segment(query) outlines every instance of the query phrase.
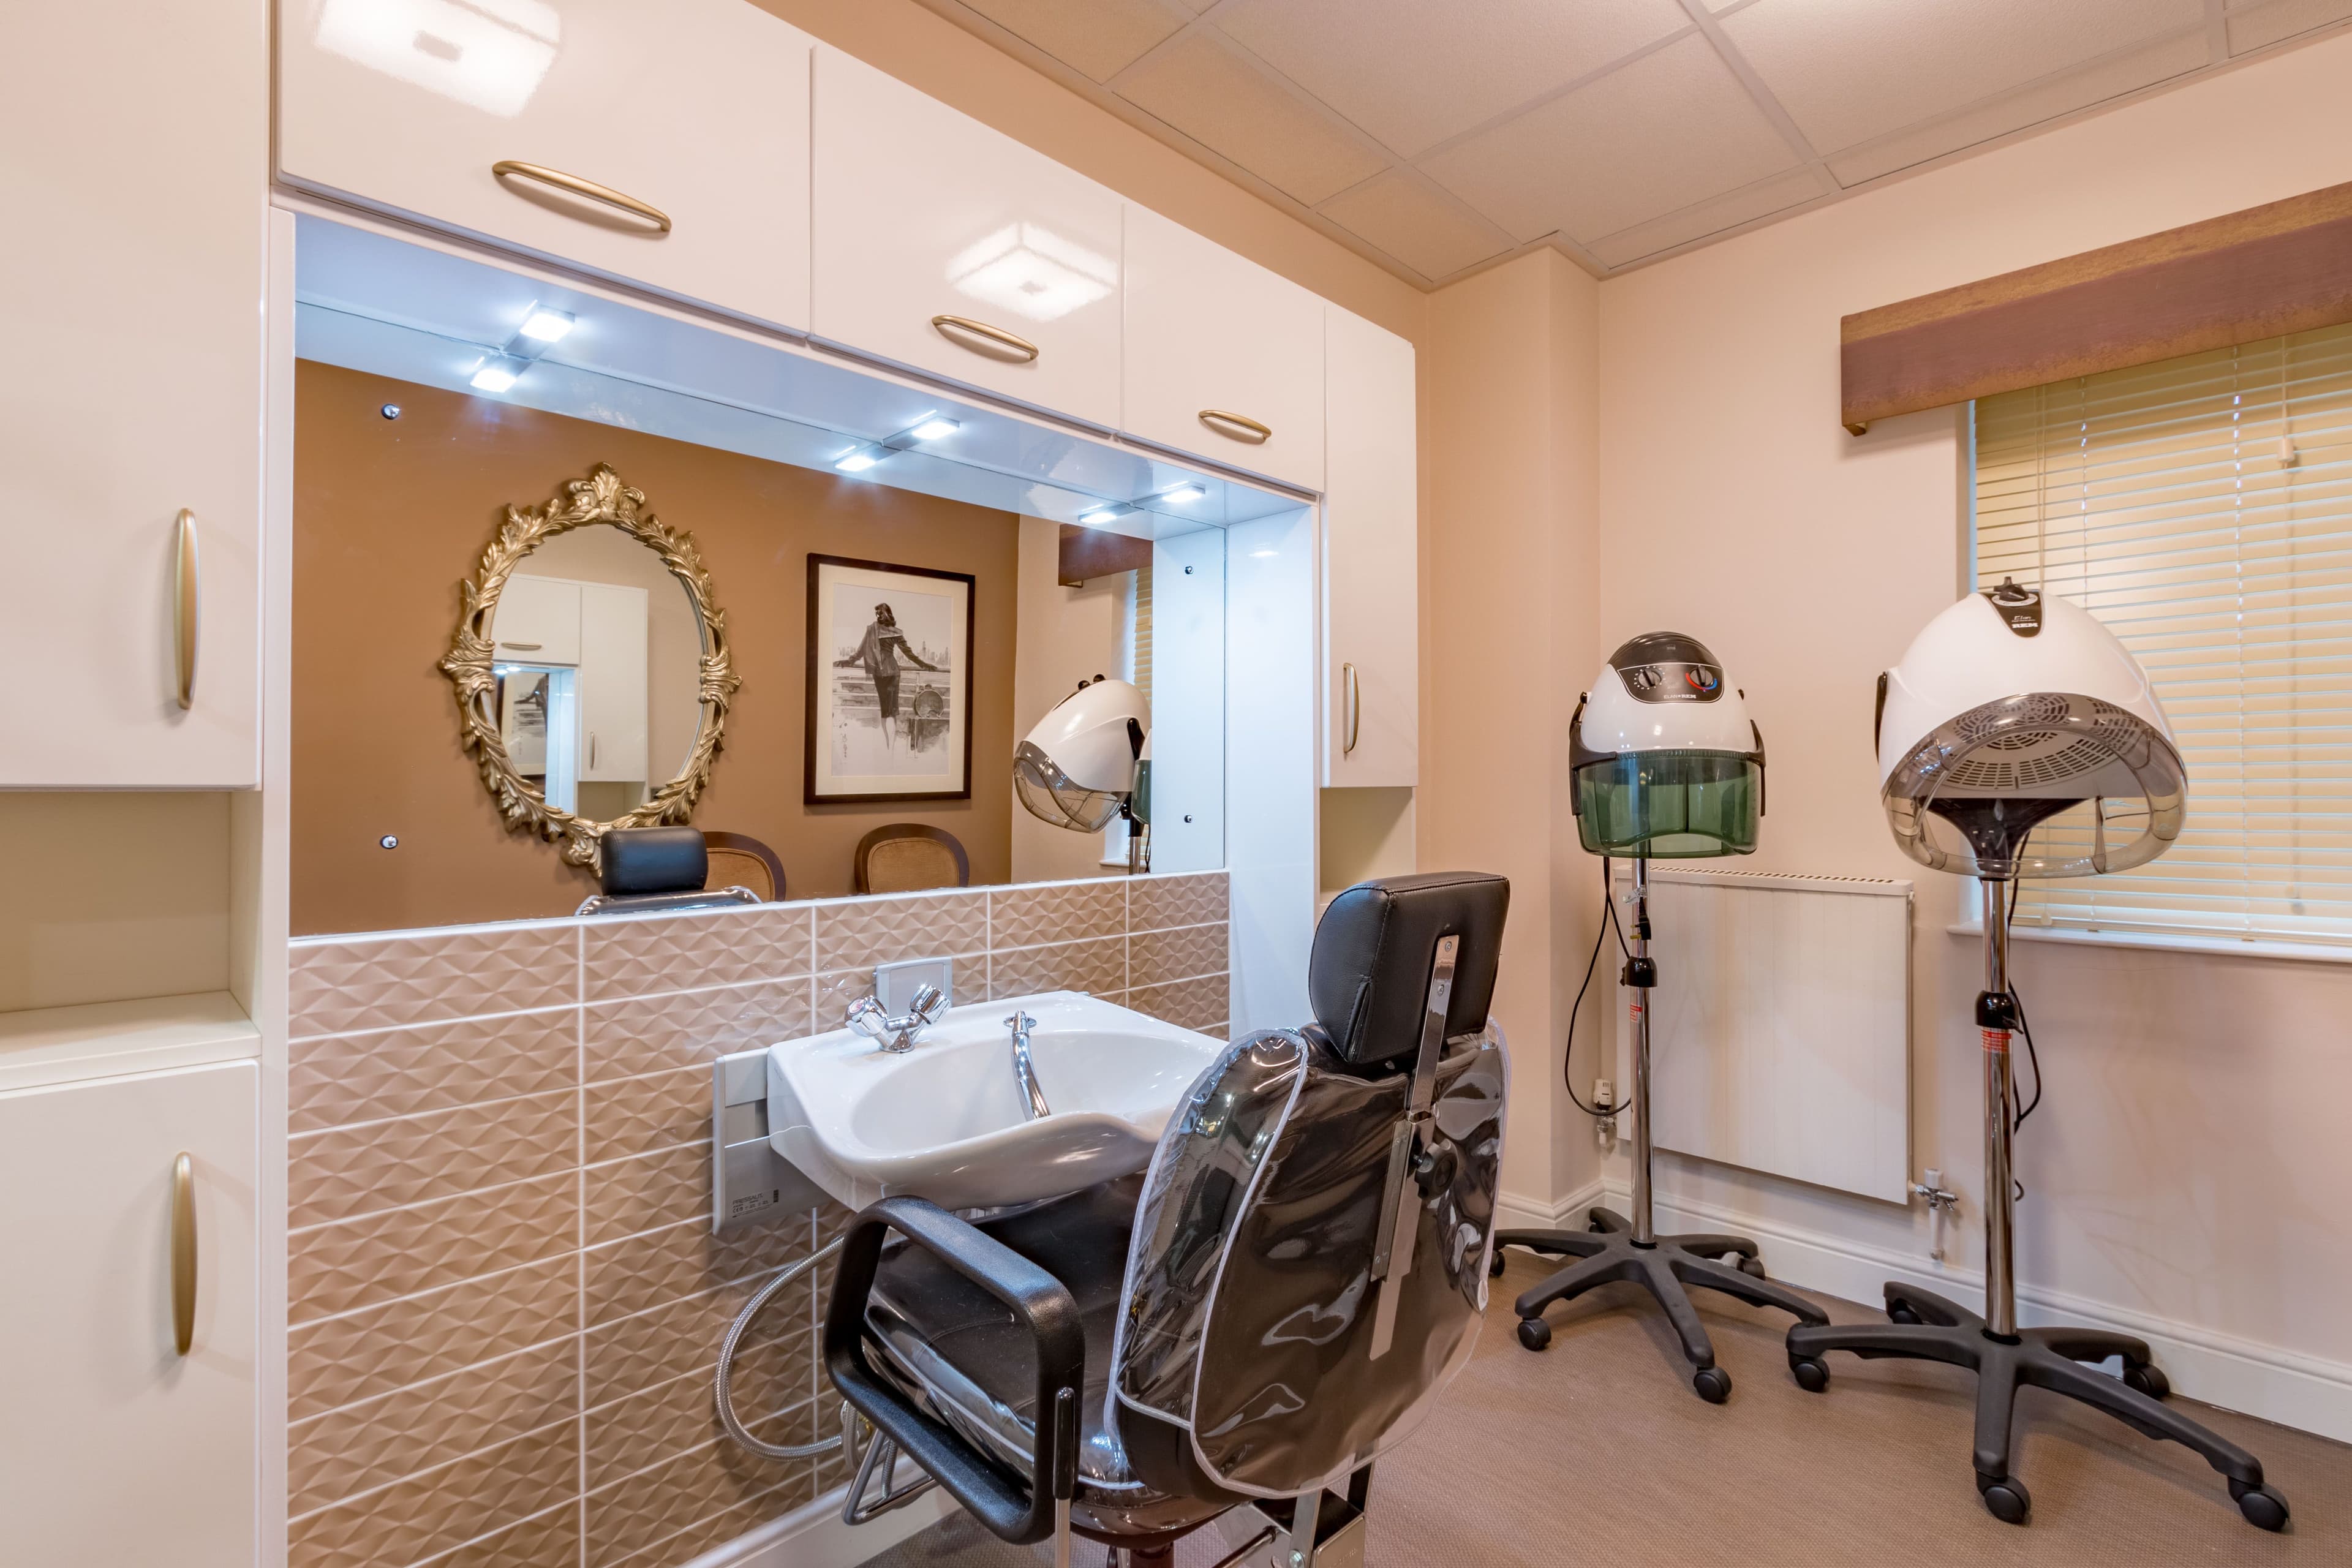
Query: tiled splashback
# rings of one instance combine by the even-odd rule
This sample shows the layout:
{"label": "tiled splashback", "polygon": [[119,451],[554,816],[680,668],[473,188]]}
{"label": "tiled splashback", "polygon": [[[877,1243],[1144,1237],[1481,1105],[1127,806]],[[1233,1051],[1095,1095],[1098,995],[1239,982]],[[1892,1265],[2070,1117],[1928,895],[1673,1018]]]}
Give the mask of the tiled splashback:
{"label": "tiled splashback", "polygon": [[[289,1163],[289,1567],[668,1568],[816,1497],[846,1479],[833,1458],[781,1465],[743,1455],[719,1429],[709,1373],[725,1325],[768,1274],[828,1239],[846,1214],[835,1207],[720,1240],[709,1234],[709,1061],[718,1055],[835,1026],[878,962],[953,954],[959,1003],[1058,988],[1082,989],[1220,1036],[1227,1015],[1227,879],[1218,872],[301,941],[292,943]],[[764,1317],[764,1341],[743,1354],[737,1405],[771,1441],[809,1441],[833,1429],[814,1344],[824,1279],[788,1291]]]}

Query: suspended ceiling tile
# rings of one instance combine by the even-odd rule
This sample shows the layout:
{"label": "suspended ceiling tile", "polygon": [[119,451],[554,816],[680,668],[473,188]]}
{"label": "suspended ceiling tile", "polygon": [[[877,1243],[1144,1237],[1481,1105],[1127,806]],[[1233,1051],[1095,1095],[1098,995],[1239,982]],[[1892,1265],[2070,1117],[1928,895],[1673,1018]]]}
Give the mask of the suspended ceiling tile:
{"label": "suspended ceiling tile", "polygon": [[1692,25],[1675,0],[1229,0],[1210,19],[1219,28],[1400,155],[1410,157]]}
{"label": "suspended ceiling tile", "polygon": [[1113,89],[1129,101],[1304,204],[1313,205],[1381,170],[1385,162],[1297,100],[1205,29],[1196,29],[1156,50],[1117,79]]}
{"label": "suspended ceiling tile", "polygon": [[1825,187],[1811,170],[1801,168],[1591,242],[1588,248],[1603,267],[1617,268],[1822,197]]}
{"label": "suspended ceiling tile", "polygon": [[1321,215],[1429,279],[1441,280],[1514,247],[1509,237],[1487,226],[1409,173],[1391,171],[1328,202],[1318,209]]}
{"label": "suspended ceiling tile", "polygon": [[2233,55],[2242,54],[2352,16],[2352,0],[2229,0],[2226,26],[2229,51]]}
{"label": "suspended ceiling tile", "polygon": [[1839,152],[2131,46],[2182,31],[2203,32],[2204,0],[1760,0],[1722,19],[1723,30],[1820,153]]}
{"label": "suspended ceiling tile", "polygon": [[1580,242],[1619,232],[1796,166],[1798,159],[1703,37],[1694,35],[1647,55],[1587,85],[1423,161],[1421,168],[1522,241],[1561,231]]}
{"label": "suspended ceiling tile", "polygon": [[1071,0],[960,0],[963,5],[1096,81],[1106,81],[1182,26],[1191,12],[1150,0],[1087,0],[1087,4],[1073,4]]}
{"label": "suspended ceiling tile", "polygon": [[2182,35],[1968,109],[1951,116],[1903,131],[1829,160],[1828,166],[1842,185],[1851,186],[2201,68],[2209,63],[2209,43],[2201,31]]}

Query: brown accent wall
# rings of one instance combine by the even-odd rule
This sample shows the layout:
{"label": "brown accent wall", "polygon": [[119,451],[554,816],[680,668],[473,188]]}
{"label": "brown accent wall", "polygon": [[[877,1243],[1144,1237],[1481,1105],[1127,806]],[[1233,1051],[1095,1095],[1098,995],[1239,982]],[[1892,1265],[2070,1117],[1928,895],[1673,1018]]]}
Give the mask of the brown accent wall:
{"label": "brown accent wall", "polygon": [[[594,884],[541,839],[508,830],[461,747],[452,688],[436,668],[458,618],[458,584],[471,574],[507,504],[538,505],[598,462],[610,463],[666,523],[694,534],[714,584],[742,681],[696,826],[751,834],[776,849],[795,898],[847,893],[854,845],[877,824],[904,820],[936,824],[965,843],[975,883],[1008,880],[1018,521],[1013,515],[306,361],[298,367],[294,516],[291,930],[296,936],[567,915]],[[971,800],[965,802],[809,807],[802,805],[807,555],[814,552],[971,573],[975,577]]]}

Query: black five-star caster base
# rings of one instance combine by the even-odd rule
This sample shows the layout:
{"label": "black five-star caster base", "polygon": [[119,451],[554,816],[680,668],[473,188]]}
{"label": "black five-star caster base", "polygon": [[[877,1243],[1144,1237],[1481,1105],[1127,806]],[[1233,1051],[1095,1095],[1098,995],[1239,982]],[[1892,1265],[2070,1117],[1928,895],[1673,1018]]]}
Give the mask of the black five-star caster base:
{"label": "black five-star caster base", "polygon": [[1612,1211],[1597,1207],[1590,1211],[1591,1232],[1502,1231],[1496,1234],[1493,1273],[1502,1273],[1501,1247],[1513,1245],[1540,1253],[1580,1259],[1517,1297],[1518,1338],[1528,1350],[1541,1351],[1549,1344],[1552,1331],[1541,1314],[1550,1302],[1570,1300],[1602,1283],[1627,1281],[1642,1284],[1662,1305],[1693,1368],[1692,1384],[1702,1398],[1719,1405],[1730,1394],[1731,1380],[1716,1363],[1712,1343],[1689,1298],[1690,1288],[1712,1289],[1754,1304],[1788,1310],[1806,1324],[1826,1324],[1826,1314],[1806,1299],[1765,1279],[1753,1240],[1719,1235],[1662,1236],[1648,1243],[1634,1241],[1632,1223]]}
{"label": "black five-star caster base", "polygon": [[[2006,1523],[2024,1523],[2031,1503],[2027,1490],[2009,1473],[2014,1405],[2020,1384],[2041,1387],[2103,1410],[2152,1438],[2176,1440],[2199,1453],[2223,1477],[2247,1521],[2270,1531],[2283,1530],[2290,1514],[2284,1496],[2264,1484],[2261,1464],[2253,1456],[2160,1403],[2169,1393],[2168,1381],[2149,1361],[2149,1346],[2130,1336],[2094,1329],[2028,1328],[2009,1338],[1992,1335],[1980,1317],[1934,1293],[1891,1282],[1885,1286],[1889,1323],[1796,1326],[1788,1334],[1789,1363],[1801,1387],[1819,1394],[1830,1382],[1823,1352],[1843,1350],[1865,1358],[1893,1357],[1932,1360],[1969,1369],[1978,1374],[1974,1466],[1977,1487],[1989,1511]],[[2125,1373],[2119,1381],[2086,1364],[2119,1356]]]}

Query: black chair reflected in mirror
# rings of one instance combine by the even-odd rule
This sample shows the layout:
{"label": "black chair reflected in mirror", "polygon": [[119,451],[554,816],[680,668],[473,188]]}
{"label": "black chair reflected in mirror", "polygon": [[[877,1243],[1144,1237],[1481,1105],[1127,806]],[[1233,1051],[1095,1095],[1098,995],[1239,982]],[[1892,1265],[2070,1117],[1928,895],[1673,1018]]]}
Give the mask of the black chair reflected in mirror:
{"label": "black chair reflected in mirror", "polygon": [[607,829],[600,837],[600,892],[583,901],[574,913],[583,915],[646,912],[761,901],[750,889],[734,886],[708,889],[710,860],[703,834],[688,826]]}

